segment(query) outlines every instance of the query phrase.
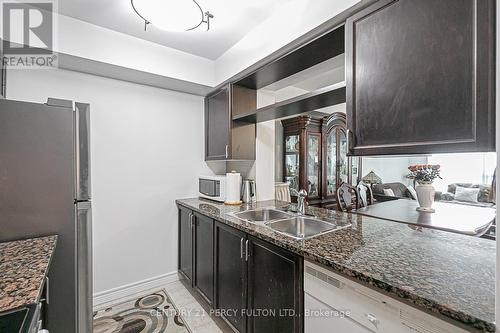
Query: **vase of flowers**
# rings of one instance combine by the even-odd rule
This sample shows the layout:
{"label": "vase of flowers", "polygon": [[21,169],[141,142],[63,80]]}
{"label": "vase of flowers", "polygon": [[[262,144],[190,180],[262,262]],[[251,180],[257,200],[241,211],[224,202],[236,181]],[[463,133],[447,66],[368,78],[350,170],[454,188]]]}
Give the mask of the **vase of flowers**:
{"label": "vase of flowers", "polygon": [[417,194],[417,199],[419,204],[418,211],[428,212],[432,212],[436,211],[432,208],[434,201],[435,193],[435,189],[433,185],[433,181],[437,178],[441,178],[440,175],[440,165],[413,165],[408,167],[410,173],[407,177],[414,180],[418,185],[415,186],[415,190]]}

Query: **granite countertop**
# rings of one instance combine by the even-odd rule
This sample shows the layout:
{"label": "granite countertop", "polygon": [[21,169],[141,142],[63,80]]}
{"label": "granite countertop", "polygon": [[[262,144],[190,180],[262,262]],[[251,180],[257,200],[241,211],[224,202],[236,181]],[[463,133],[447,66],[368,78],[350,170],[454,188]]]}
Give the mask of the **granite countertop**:
{"label": "granite countertop", "polygon": [[[480,238],[430,229],[420,229],[404,224],[354,214],[350,214],[317,208],[309,208],[307,212],[340,225],[352,225],[343,229],[305,240],[297,240],[278,233],[264,226],[247,223],[236,218],[230,214],[252,208],[247,206],[233,207],[206,200],[196,198],[177,200],[176,203],[203,214],[300,255],[306,259],[326,266],[334,271],[387,294],[399,300],[441,317],[453,319],[479,331],[495,332],[495,242]],[[271,201],[257,202],[253,207],[283,207],[286,203]]]}
{"label": "granite countertop", "polygon": [[37,238],[0,243],[0,313],[21,307],[38,303],[53,253],[55,249],[57,240],[57,236],[49,236],[45,237]]}

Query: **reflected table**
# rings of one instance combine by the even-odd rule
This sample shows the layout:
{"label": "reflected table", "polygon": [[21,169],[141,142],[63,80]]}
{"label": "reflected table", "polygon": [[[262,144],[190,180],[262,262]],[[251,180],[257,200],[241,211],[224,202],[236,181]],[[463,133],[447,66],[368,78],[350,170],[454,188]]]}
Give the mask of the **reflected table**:
{"label": "reflected table", "polygon": [[354,213],[361,215],[397,222],[403,223],[452,232],[468,235],[477,236],[484,234],[495,220],[496,212],[495,208],[487,207],[480,207],[451,203],[439,202],[435,202],[433,206],[435,213],[417,211],[418,202],[414,200],[400,199],[398,200],[388,201],[379,203],[358,209]]}

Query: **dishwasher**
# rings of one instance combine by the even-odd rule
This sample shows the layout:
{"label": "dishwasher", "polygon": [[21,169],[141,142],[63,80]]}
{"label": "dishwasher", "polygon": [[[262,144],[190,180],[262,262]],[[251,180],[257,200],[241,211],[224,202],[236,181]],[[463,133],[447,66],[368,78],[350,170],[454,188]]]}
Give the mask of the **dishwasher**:
{"label": "dishwasher", "polygon": [[304,295],[305,333],[388,333],[467,333],[463,329],[421,311],[337,274],[316,264],[304,261]]}

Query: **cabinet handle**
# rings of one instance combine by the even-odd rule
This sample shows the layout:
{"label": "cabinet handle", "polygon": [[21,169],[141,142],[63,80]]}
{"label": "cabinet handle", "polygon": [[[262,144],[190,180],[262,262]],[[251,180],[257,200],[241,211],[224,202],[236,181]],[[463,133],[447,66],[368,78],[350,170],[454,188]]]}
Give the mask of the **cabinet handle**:
{"label": "cabinet handle", "polygon": [[229,156],[229,145],[226,145],[225,148],[225,157],[228,158]]}
{"label": "cabinet handle", "polygon": [[190,217],[191,228],[194,228],[194,213],[193,215],[191,212]]}
{"label": "cabinet handle", "polygon": [[49,302],[49,297],[50,285],[50,281],[48,276],[46,276],[46,289],[45,302],[48,306]]}
{"label": "cabinet handle", "polygon": [[249,254],[248,250],[248,246],[249,242],[250,241],[246,240],[245,245],[245,261],[248,261]]}
{"label": "cabinet handle", "polygon": [[242,237],[240,240],[240,259],[243,259],[243,243],[244,239]]}
{"label": "cabinet handle", "polygon": [[354,137],[353,132],[349,129],[347,129],[347,134],[346,132],[347,140],[347,144],[348,152],[351,152],[353,148],[354,141]]}

